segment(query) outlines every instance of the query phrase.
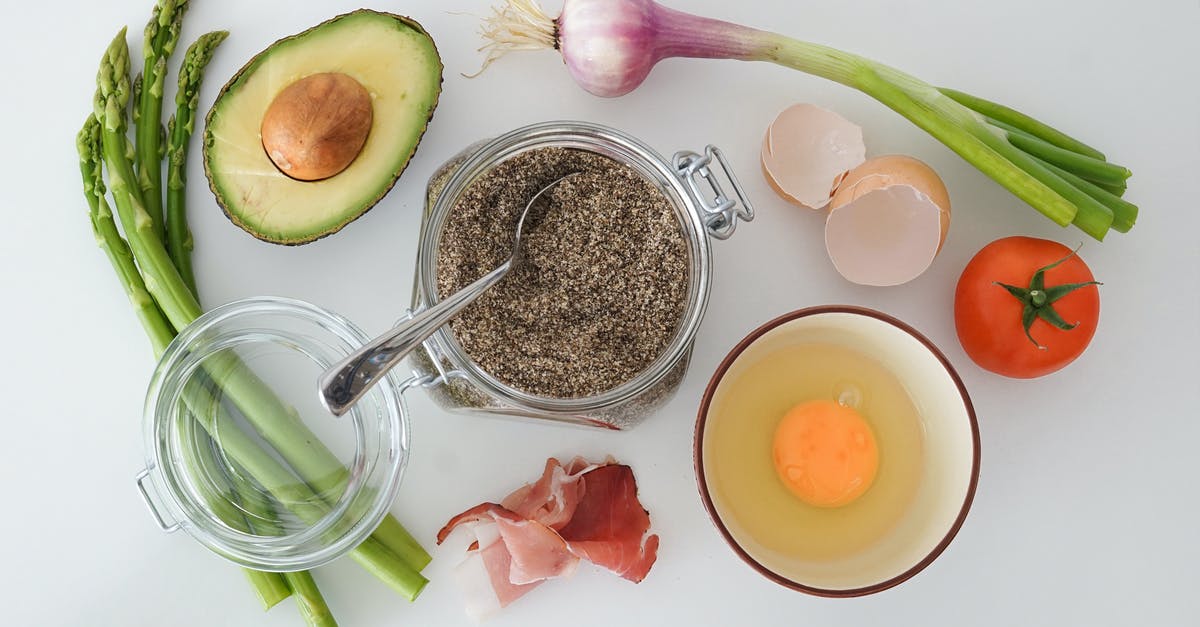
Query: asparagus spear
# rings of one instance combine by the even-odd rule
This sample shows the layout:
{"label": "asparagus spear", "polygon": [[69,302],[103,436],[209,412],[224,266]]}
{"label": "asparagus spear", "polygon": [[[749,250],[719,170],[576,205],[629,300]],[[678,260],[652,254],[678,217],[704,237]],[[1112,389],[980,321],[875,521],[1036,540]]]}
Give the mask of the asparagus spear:
{"label": "asparagus spear", "polygon": [[[94,229],[101,247],[107,252],[151,339],[156,356],[161,355],[174,333],[146,289],[128,246],[120,237],[105,199],[99,158],[100,126],[93,115],[85,124],[78,143],[85,190],[92,212]],[[228,32],[215,32],[203,36],[189,49],[181,76],[177,116],[187,116],[177,132],[172,134],[172,181],[179,185],[169,185],[168,207],[174,195],[181,220],[176,220],[186,237],[186,217],[183,212],[183,169],[187,142],[190,137],[203,67],[208,62],[215,47],[227,36]],[[300,605],[301,613],[310,625],[336,625],[310,574],[305,572],[284,575],[242,568],[265,609],[269,609],[292,594],[293,587],[299,589],[304,600]],[[208,493],[205,499],[221,518],[236,526],[240,514],[222,494]],[[198,469],[202,466],[201,459],[195,456],[196,449],[185,446],[185,454],[191,468]],[[189,263],[186,268],[189,285],[195,291]],[[212,451],[199,443],[199,452]],[[250,530],[249,523],[243,519],[244,530]],[[189,261],[185,251],[182,260]]]}
{"label": "asparagus spear", "polygon": [[[195,420],[185,419],[179,423],[182,456],[189,473],[194,477],[201,497],[218,517],[228,526],[244,533],[252,532],[249,523],[220,472],[220,467],[213,452],[210,437],[195,427]],[[292,594],[290,586],[282,574],[259,571],[242,567],[243,571],[265,610],[269,610]]]}
{"label": "asparagus spear", "polygon": [[[138,272],[130,249],[119,233],[105,197],[105,190],[102,178],[100,127],[94,116],[89,116],[77,138],[77,142],[84,192],[89,205],[91,222],[98,246],[105,251],[151,342],[155,357],[161,355],[174,336],[174,331],[155,304]],[[266,610],[291,593],[283,578],[277,574],[243,569]]]}
{"label": "asparagus spear", "polygon": [[182,329],[202,313],[200,306],[175,269],[156,229],[152,215],[147,210],[139,190],[134,183],[133,169],[130,162],[131,148],[124,136],[127,128],[126,113],[130,90],[128,45],[125,39],[126,30],[122,28],[103,55],[97,77],[97,89],[94,103],[96,119],[100,124],[104,162],[109,176],[109,186],[125,236],[150,293],[175,330]]}
{"label": "asparagus spear", "polygon": [[[201,36],[187,49],[179,74],[175,113],[168,125],[166,224],[168,251],[179,273],[194,295],[198,295],[190,255],[193,245],[186,214],[186,168],[187,148],[193,130],[203,72],[218,45],[228,36],[228,31],[214,31]],[[242,568],[266,610],[295,593],[299,610],[308,625],[315,627],[336,627],[336,622],[309,572],[269,573]],[[277,535],[281,533],[277,520],[277,513],[262,495],[248,486],[237,485],[230,476],[217,476],[224,484],[226,499],[216,497],[210,501],[226,505],[237,503],[243,512],[229,512],[232,521],[246,531],[258,534]],[[200,457],[211,470],[210,474],[218,473],[220,467],[212,454],[211,438],[206,434],[197,434]]]}
{"label": "asparagus spear", "polygon": [[[251,531],[260,536],[278,536],[283,534],[279,521],[279,513],[273,505],[269,496],[258,486],[246,478],[246,474],[242,468],[230,468],[222,464],[218,466],[225,470],[224,477],[230,488],[230,498],[241,506],[246,521]],[[295,599],[299,611],[309,627],[336,627],[336,623],[328,606],[316,585],[310,571],[281,573],[281,577]],[[202,439],[210,441],[206,434]]]}
{"label": "asparagus spear", "polygon": [[228,31],[214,31],[201,36],[186,51],[179,75],[176,97],[176,112],[169,124],[169,145],[167,153],[168,165],[166,207],[166,229],[169,254],[181,276],[193,293],[197,293],[191,258],[193,246],[192,236],[188,228],[185,203],[186,167],[188,144],[194,129],[194,124],[203,72],[217,46],[228,36]]}
{"label": "asparagus spear", "polygon": [[101,128],[95,116],[88,116],[77,138],[77,149],[79,154],[84,193],[90,208],[90,219],[97,243],[108,257],[151,343],[155,356],[161,355],[176,333],[159,310],[147,289],[136,266],[130,249],[118,232],[111,210],[105,198],[105,189],[102,177],[101,138]]}
{"label": "asparagus spear", "polygon": [[142,87],[134,106],[137,113],[134,117],[137,154],[137,174],[143,202],[153,224],[153,230],[161,239],[164,233],[163,218],[161,159],[163,150],[161,118],[165,78],[167,73],[167,61],[177,45],[184,14],[188,7],[188,0],[158,0],[144,31],[143,50],[144,64],[142,76]]}
{"label": "asparagus spear", "polygon": [[[194,441],[200,462],[192,466],[220,484],[217,488],[223,492],[222,504],[232,510],[231,503],[241,509],[230,512],[234,528],[262,536],[280,536],[283,532],[278,521],[278,514],[267,497],[239,473],[230,473],[228,467],[221,463],[214,453],[212,441],[208,434],[194,428],[195,420],[189,420],[192,430],[191,439],[185,440],[184,449],[188,449],[188,443]],[[295,599],[298,611],[310,627],[336,627],[337,623],[333,616],[310,571],[275,573],[262,573],[248,569],[243,569],[253,582],[255,575],[270,575],[276,578],[269,592],[277,592],[275,585],[283,589],[282,596],[267,598],[260,595],[266,610],[290,595]]]}
{"label": "asparagus spear", "polygon": [[[259,488],[240,475],[229,475],[233,495],[242,505],[246,514],[246,519],[254,533],[264,536],[277,536],[283,534],[279,524],[278,513],[273,506],[269,497],[261,492]],[[336,627],[337,623],[333,616],[310,571],[280,573],[294,598],[299,612],[309,627]]]}
{"label": "asparagus spear", "polygon": [[324,599],[309,571],[283,573],[284,578],[292,590],[299,612],[309,627],[337,627],[337,623],[332,614],[331,610]]}

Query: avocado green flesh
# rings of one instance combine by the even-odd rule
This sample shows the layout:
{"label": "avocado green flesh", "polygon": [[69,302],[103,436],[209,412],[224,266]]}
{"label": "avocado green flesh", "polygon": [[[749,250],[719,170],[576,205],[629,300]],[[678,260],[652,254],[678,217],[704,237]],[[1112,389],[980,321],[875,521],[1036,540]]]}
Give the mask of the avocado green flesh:
{"label": "avocado green flesh", "polygon": [[[232,221],[260,239],[287,244],[305,243],[336,231],[368,210],[390,189],[417,147],[440,93],[442,65],[431,38],[412,22],[389,14],[360,10],[334,19],[276,43],[258,55],[225,86],[208,116],[205,134],[205,169],[218,201]],[[262,146],[260,131],[263,116],[277,94],[290,84],[311,74],[339,71],[357,80],[372,95],[373,123],[362,151],[345,170],[325,180],[304,182],[287,177],[274,166]]]}

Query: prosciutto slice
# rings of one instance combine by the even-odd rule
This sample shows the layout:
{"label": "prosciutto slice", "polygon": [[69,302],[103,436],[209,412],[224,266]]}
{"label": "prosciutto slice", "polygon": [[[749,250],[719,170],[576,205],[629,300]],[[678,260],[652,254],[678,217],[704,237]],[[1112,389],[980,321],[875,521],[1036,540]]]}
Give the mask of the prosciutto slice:
{"label": "prosciutto slice", "polygon": [[[502,542],[510,556],[508,579],[513,584],[529,584],[552,578],[573,574],[580,558],[571,552],[563,538],[550,528],[539,522],[522,517],[499,505],[492,503],[484,503],[456,516],[438,533],[438,543],[441,544],[452,529],[464,523],[490,522],[494,524],[499,537],[491,543]],[[474,530],[480,550],[487,550],[479,531]]]}
{"label": "prosciutto slice", "polygon": [[610,459],[598,465],[577,457],[565,466],[551,457],[538,481],[519,488],[499,503],[484,503],[453,517],[437,535],[440,546],[454,529],[465,526],[475,538],[456,573],[467,600],[467,612],[480,619],[516,600],[547,579],[571,576],[582,558],[636,583],[644,579],[656,559],[659,542],[658,535],[646,535],[650,526],[649,514],[638,501],[636,482],[631,469]]}
{"label": "prosciutto slice", "polygon": [[[509,573],[511,565],[511,556],[504,542],[485,540],[485,548],[471,550],[455,570],[455,577],[463,594],[468,615],[479,621],[493,614],[537,586],[542,581],[526,584],[514,584],[509,581]],[[473,530],[480,537],[493,537],[499,540],[500,534],[495,525],[480,523],[473,526]]]}
{"label": "prosciutto slice", "polygon": [[536,520],[556,530],[569,522],[582,495],[582,485],[580,481],[582,474],[598,467],[578,458],[572,461],[567,467],[563,467],[556,458],[548,458],[542,477],[537,482],[523,486],[504,499],[501,504],[505,507],[527,518]]}
{"label": "prosciutto slice", "polygon": [[642,540],[650,526],[649,514],[638,501],[636,484],[631,468],[623,465],[606,465],[588,472],[581,477],[583,496],[575,508],[574,514],[566,525],[557,530],[572,553],[635,583],[642,581],[655,561],[659,540],[658,535],[651,535]]}

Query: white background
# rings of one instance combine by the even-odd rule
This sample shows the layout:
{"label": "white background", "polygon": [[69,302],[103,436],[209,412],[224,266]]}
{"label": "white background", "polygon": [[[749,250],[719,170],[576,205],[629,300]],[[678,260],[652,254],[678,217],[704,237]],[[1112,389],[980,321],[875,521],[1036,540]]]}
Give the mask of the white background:
{"label": "white background", "polygon": [[[201,292],[208,306],[256,294],[287,295],[333,308],[376,334],[408,305],[421,198],[426,179],[440,162],[474,140],[546,119],[575,118],[610,124],[639,136],[665,153],[716,143],[727,151],[757,205],[760,217],[715,248],[715,286],[689,374],[672,404],[632,433],[610,433],[449,415],[412,393],[413,454],[394,513],[433,550],[432,536],[449,516],[536,477],[547,456],[613,455],[633,466],[663,548],[651,575],[638,586],[586,567],[570,580],[546,584],[505,611],[492,625],[962,625],[1183,625],[1199,616],[1196,457],[1199,436],[1197,368],[1200,104],[1195,64],[1200,58],[1200,3],[1190,0],[1148,2],[1011,0],[981,3],[942,0],[671,1],[673,6],[819,41],[880,59],[928,80],[999,100],[1037,115],[1101,148],[1135,172],[1128,196],[1143,208],[1137,228],[1099,244],[1050,223],[886,108],[847,88],[773,66],[675,59],[661,64],[639,91],[618,100],[597,99],[575,87],[554,52],[515,54],[472,81],[459,76],[478,68],[476,18],[445,9],[484,13],[486,0],[406,1],[373,6],[412,15],[434,35],[447,65],[442,100],[418,153],[394,190],[375,209],[334,237],[293,249],[257,242],[230,224],[215,206],[193,149],[189,198]],[[101,251],[92,243],[76,163],[73,137],[91,106],[96,61],[118,27],[128,23],[137,43],[152,0],[3,3],[3,71],[0,254],[3,406],[0,441],[4,502],[0,524],[0,595],[5,625],[299,625],[289,601],[264,616],[235,568],[212,556],[185,535],[159,533],[134,490],[133,475],[142,466],[139,407],[152,364],[146,341]],[[934,565],[896,589],[867,598],[828,601],[785,590],[756,575],[728,550],[702,510],[692,474],[692,426],[701,390],[722,355],[747,331],[782,312],[820,303],[854,303],[890,312],[926,333],[958,367],[978,410],[983,444],[982,473],[974,506],[958,538]],[[822,249],[822,217],[787,205],[769,192],[755,163],[761,132],[777,111],[799,100],[828,106],[864,126],[870,154],[904,152],[928,161],[944,176],[954,201],[954,220],[945,249],[928,272],[905,287],[866,289],[838,277]],[[956,342],[951,313],[954,281],[970,256],[994,238],[1030,234],[1076,245],[1101,281],[1103,311],[1096,339],[1083,358],[1058,374],[1034,381],[1007,380],[974,367]],[[266,44],[359,5],[356,1],[197,1],[187,19],[184,42],[209,29],[232,31],[212,64],[200,104],[206,112],[221,84]],[[468,625],[449,571],[459,556],[436,550],[427,590],[410,606],[348,560],[318,570],[317,580],[342,625]]]}

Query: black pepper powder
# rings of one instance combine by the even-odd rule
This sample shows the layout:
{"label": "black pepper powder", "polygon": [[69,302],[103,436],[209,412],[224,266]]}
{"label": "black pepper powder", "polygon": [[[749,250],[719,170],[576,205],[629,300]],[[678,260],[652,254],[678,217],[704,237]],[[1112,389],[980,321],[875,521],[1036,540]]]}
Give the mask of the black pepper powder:
{"label": "black pepper powder", "polygon": [[579,172],[548,191],[548,206],[538,211],[546,217],[525,237],[523,263],[452,321],[450,329],[468,356],[485,371],[511,387],[542,397],[573,398],[597,395],[628,381],[647,368],[667,347],[677,331],[685,307],[689,284],[689,250],[672,202],[656,186],[629,167],[598,153],[568,148],[540,148],[521,153],[498,164],[469,186],[447,216],[438,248],[437,283],[439,297],[449,296],[496,267],[510,256],[516,221],[527,202],[542,188],[568,173]]}

